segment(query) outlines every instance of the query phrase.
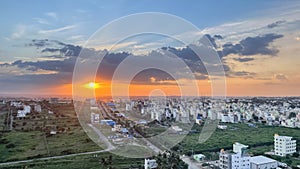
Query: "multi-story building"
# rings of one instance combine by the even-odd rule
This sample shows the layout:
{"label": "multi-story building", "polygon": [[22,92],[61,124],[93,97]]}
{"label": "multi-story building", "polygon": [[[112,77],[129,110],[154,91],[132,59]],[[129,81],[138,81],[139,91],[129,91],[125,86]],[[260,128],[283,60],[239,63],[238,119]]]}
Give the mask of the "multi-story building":
{"label": "multi-story building", "polygon": [[249,169],[250,167],[250,159],[251,157],[243,155],[239,153],[227,153],[223,150],[221,150],[219,160],[219,167],[222,169]]}
{"label": "multi-story building", "polygon": [[251,157],[246,154],[246,150],[248,146],[239,143],[235,143],[234,145],[233,143],[233,149],[234,153],[228,153],[226,152],[222,149],[220,153],[219,163],[220,165],[218,166],[222,169],[250,169],[250,161]]}
{"label": "multi-story building", "polygon": [[240,143],[237,142],[233,144],[233,152],[235,153],[239,153],[243,155],[246,154],[248,146],[246,145],[244,145]]}
{"label": "multi-story building", "polygon": [[277,134],[275,134],[274,137],[274,145],[275,155],[281,156],[283,157],[289,154],[292,154],[296,152],[296,140],[292,140],[292,137],[286,136],[280,136]]}

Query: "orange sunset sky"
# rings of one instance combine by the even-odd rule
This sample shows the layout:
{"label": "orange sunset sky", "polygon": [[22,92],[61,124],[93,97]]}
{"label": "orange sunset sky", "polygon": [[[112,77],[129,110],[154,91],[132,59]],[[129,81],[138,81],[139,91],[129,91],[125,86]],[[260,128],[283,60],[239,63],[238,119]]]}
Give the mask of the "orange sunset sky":
{"label": "orange sunset sky", "polygon": [[[183,1],[170,6],[168,1],[159,3],[146,1],[136,2],[130,5],[118,5],[114,2],[93,2],[89,1],[81,2],[54,2],[43,3],[34,1],[35,7],[25,2],[0,2],[1,9],[0,14],[2,25],[0,29],[0,96],[66,96],[79,95],[85,97],[119,95],[141,96],[158,95],[210,96],[215,87],[221,87],[226,96],[300,96],[300,90],[300,1],[242,1],[230,1],[214,3],[210,1],[193,2],[193,6]],[[205,61],[200,60],[191,49],[192,43],[204,37],[209,41],[221,64],[212,64],[212,66],[221,66],[224,70],[224,75],[210,76],[204,65]],[[144,19],[136,20],[135,24],[124,24],[113,29],[105,30],[105,26],[121,20],[136,13],[155,11],[175,16],[197,27],[197,31],[185,31],[184,24],[167,27],[175,22],[166,20],[161,17],[151,20]],[[174,31],[172,37],[150,34],[134,35],[118,40],[120,35],[114,32],[129,32],[137,28],[151,27],[162,29],[183,30],[179,33]],[[95,73],[82,73],[80,78],[74,84],[74,70],[89,61],[94,65],[98,62],[97,57],[103,54],[103,58]],[[151,62],[163,65],[166,70],[143,70],[143,62]],[[167,62],[165,51],[175,55],[178,60]],[[141,70],[133,77],[125,77],[134,68]],[[116,73],[117,69],[131,56],[132,61]],[[224,83],[212,87],[214,80],[223,78]],[[178,39],[184,39],[191,42],[185,44],[179,43]],[[96,35],[103,30],[107,32],[101,35],[101,41]],[[116,79],[112,81],[114,73],[123,75]],[[83,69],[90,69],[89,64]],[[84,49],[86,53],[80,58]]]}

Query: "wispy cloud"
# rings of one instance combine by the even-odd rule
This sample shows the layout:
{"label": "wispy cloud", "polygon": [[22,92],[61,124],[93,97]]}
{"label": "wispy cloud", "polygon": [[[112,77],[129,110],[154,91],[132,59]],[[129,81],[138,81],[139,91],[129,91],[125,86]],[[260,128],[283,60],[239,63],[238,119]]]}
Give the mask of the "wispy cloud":
{"label": "wispy cloud", "polygon": [[276,74],[275,73],[274,78],[280,81],[287,81],[288,79],[286,75],[282,74]]}
{"label": "wispy cloud", "polygon": [[41,30],[37,32],[40,34],[47,34],[56,33],[69,30],[72,29],[73,29],[77,26],[75,25],[68,25],[66,26],[54,29],[45,30]]}
{"label": "wispy cloud", "polygon": [[12,33],[11,38],[14,39],[20,38],[25,34],[26,30],[27,29],[25,25],[17,25],[17,26],[14,32]]}
{"label": "wispy cloud", "polygon": [[33,21],[34,19],[37,23],[42,24],[49,25],[50,23],[50,22],[43,18],[33,18]]}
{"label": "wispy cloud", "polygon": [[82,35],[72,35],[74,36],[70,36],[70,37],[66,39],[69,40],[83,40],[84,38],[84,36]]}
{"label": "wispy cloud", "polygon": [[58,19],[58,15],[54,12],[48,12],[44,14],[54,19]]}

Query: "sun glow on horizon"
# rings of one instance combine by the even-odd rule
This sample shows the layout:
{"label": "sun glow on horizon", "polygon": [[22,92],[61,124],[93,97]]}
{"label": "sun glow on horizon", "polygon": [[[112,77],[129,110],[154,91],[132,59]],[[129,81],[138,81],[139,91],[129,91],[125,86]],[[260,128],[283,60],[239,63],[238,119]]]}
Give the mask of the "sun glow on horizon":
{"label": "sun glow on horizon", "polygon": [[96,89],[100,87],[100,84],[95,82],[90,82],[84,85],[86,89],[87,88],[92,89]]}

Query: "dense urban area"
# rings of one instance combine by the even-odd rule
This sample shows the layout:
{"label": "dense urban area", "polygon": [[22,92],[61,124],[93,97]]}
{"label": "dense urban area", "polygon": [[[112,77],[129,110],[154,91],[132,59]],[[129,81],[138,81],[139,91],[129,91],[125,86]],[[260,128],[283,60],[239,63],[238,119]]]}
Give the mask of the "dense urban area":
{"label": "dense urban area", "polygon": [[[0,128],[1,132],[0,139],[0,168],[54,168],[58,166],[65,166],[64,168],[181,168],[218,168],[223,169],[232,168],[237,169],[268,168],[297,168],[300,164],[299,151],[300,131],[300,97],[279,97],[265,98],[256,97],[238,98],[182,97],[157,97],[149,98],[138,97],[129,99],[122,98],[114,99],[87,99],[83,101],[76,101],[66,98],[0,98]],[[212,128],[211,135],[207,140],[198,140],[206,130],[205,126]],[[140,153],[147,155],[144,159]],[[159,137],[162,133],[166,137]]]}

